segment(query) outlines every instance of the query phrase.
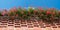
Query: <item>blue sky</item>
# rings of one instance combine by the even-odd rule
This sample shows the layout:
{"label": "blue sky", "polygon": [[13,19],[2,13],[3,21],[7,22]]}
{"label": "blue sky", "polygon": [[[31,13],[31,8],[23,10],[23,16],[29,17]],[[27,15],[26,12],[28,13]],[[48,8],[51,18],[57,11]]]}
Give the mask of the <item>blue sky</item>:
{"label": "blue sky", "polygon": [[4,9],[4,8],[8,9],[14,7],[14,6],[19,7],[17,6],[26,7],[32,6],[35,7],[42,7],[47,8],[45,7],[51,8],[55,8],[60,9],[60,3],[59,5],[60,1],[60,0],[0,0],[0,9]]}

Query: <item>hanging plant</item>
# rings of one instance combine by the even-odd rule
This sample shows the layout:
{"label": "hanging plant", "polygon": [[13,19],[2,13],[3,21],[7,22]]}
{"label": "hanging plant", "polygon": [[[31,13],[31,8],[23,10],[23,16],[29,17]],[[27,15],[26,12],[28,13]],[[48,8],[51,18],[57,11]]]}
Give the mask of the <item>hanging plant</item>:
{"label": "hanging plant", "polygon": [[[27,19],[25,20],[30,19],[34,19],[34,18],[38,20],[39,19],[40,20],[41,18],[44,22],[44,20],[48,21],[46,20],[51,21],[49,20],[53,21],[57,16],[57,19],[60,18],[60,11],[53,8],[46,9],[40,8],[31,8],[27,9],[19,8],[11,8],[13,9],[10,9],[10,11],[8,11],[8,13],[3,12],[5,13],[0,12],[0,16],[2,16],[2,13],[5,17],[6,14],[12,18],[14,19],[14,17],[18,17],[22,19]],[[7,11],[6,10],[6,12],[7,12]]]}

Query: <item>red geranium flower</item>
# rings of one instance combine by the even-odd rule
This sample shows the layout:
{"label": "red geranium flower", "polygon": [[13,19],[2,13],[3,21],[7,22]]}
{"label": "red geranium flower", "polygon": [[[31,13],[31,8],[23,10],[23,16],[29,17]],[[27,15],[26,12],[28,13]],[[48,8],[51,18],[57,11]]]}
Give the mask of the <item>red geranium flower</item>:
{"label": "red geranium flower", "polygon": [[47,16],[48,15],[52,13],[49,11],[46,12]]}

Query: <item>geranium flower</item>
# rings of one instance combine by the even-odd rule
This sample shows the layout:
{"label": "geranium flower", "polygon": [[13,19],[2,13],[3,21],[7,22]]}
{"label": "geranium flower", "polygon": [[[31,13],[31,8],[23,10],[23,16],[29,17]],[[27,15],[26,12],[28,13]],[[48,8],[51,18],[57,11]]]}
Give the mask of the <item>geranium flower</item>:
{"label": "geranium flower", "polygon": [[6,13],[7,15],[7,10],[5,9],[2,13],[3,17]]}
{"label": "geranium flower", "polygon": [[14,11],[11,7],[10,12],[14,12]]}
{"label": "geranium flower", "polygon": [[55,8],[51,8],[51,10],[57,10]]}
{"label": "geranium flower", "polygon": [[43,10],[43,8],[42,7],[38,7],[39,10]]}
{"label": "geranium flower", "polygon": [[20,6],[17,8],[20,9],[22,7]]}
{"label": "geranium flower", "polygon": [[10,12],[17,12],[17,8],[15,7],[14,7],[10,9]]}
{"label": "geranium flower", "polygon": [[13,8],[14,12],[17,12],[17,8],[15,7]]}
{"label": "geranium flower", "polygon": [[51,11],[57,10],[54,8],[49,8],[46,10]]}
{"label": "geranium flower", "polygon": [[46,9],[49,10],[51,10],[51,8]]}
{"label": "geranium flower", "polygon": [[42,7],[41,7],[38,8],[42,13],[43,9]]}
{"label": "geranium flower", "polygon": [[47,16],[48,15],[52,13],[49,11],[46,12]]}

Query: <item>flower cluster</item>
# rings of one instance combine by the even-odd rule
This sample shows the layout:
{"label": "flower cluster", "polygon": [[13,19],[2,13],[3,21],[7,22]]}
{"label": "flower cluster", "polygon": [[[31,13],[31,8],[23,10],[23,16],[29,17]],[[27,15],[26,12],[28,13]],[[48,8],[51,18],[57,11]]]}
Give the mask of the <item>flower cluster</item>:
{"label": "flower cluster", "polygon": [[26,19],[35,18],[39,20],[39,19],[50,20],[54,20],[59,18],[60,20],[60,11],[54,8],[45,9],[41,8],[33,8],[35,9],[31,8],[26,9],[24,8],[13,8],[8,11],[5,9],[4,11],[0,12],[0,16],[11,16],[20,17]]}

